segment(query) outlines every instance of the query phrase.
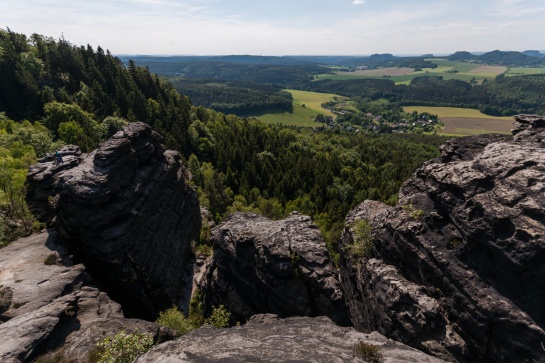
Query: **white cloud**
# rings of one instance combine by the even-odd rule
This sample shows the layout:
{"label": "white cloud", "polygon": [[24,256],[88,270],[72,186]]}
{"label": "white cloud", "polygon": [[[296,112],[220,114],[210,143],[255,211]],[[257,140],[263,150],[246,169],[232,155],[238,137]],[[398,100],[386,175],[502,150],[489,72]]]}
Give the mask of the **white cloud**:
{"label": "white cloud", "polygon": [[500,17],[507,17],[511,18],[516,17],[526,17],[539,14],[545,12],[545,7],[540,4],[536,1],[512,0],[501,0],[492,10],[491,14]]}
{"label": "white cloud", "polygon": [[364,0],[354,0],[353,3],[355,5],[359,5],[364,3],[366,1]]}

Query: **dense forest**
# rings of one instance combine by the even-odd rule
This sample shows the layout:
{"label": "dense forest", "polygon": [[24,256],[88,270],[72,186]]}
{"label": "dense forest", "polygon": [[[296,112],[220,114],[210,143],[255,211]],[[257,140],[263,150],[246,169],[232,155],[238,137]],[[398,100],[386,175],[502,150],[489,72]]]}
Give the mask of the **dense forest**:
{"label": "dense forest", "polygon": [[130,61],[125,67],[120,60],[100,48],[74,46],[64,39],[57,40],[37,35],[29,37],[2,29],[0,36],[0,200],[2,213],[0,217],[1,244],[37,227],[22,199],[26,169],[40,157],[69,143],[77,144],[84,150],[90,150],[129,121],[140,120],[148,123],[163,135],[166,145],[182,153],[193,175],[193,181],[202,205],[208,207],[216,221],[237,210],[257,211],[271,218],[281,218],[294,210],[311,215],[326,237],[332,254],[336,254],[336,244],[345,216],[349,209],[366,198],[380,200],[392,204],[396,202],[399,187],[422,162],[438,155],[438,146],[446,140],[438,136],[350,134],[338,130],[315,132],[311,130],[268,125],[192,105],[188,97],[180,93],[169,83]]}
{"label": "dense forest", "polygon": [[255,114],[261,114],[267,112],[291,112],[293,108],[292,104],[293,98],[289,92],[283,91],[281,87],[272,85],[253,82],[233,81],[228,81],[205,79],[171,78],[170,81],[177,91],[188,96],[194,106],[203,106],[223,113],[244,116]]}
{"label": "dense forest", "polygon": [[165,135],[166,143],[171,147],[180,149],[186,142],[186,131],[190,122],[190,106],[189,99],[175,91],[172,85],[131,62],[126,68],[120,60],[98,46],[96,51],[89,46],[74,47],[65,39],[56,40],[35,34],[28,38],[24,35],[0,29],[0,110],[13,120],[42,121],[58,138],[60,125],[69,130],[70,138],[64,142],[77,142],[86,151],[96,146],[104,135],[103,128],[109,129],[112,119],[104,120],[108,117],[116,117],[131,121],[138,120],[149,123],[158,131]]}

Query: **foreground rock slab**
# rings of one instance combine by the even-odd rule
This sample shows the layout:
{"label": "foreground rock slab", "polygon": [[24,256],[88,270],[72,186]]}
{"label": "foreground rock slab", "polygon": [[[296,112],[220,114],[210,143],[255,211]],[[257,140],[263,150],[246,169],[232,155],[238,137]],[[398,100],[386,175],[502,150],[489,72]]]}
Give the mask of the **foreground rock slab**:
{"label": "foreground rock slab", "polygon": [[94,278],[100,282],[102,288],[116,301],[120,302],[127,316],[154,319],[159,312],[173,306],[179,298],[183,282],[183,265],[187,258],[191,241],[197,238],[200,229],[201,219],[196,192],[187,184],[190,175],[177,152],[165,149],[160,143],[160,138],[147,124],[137,122],[129,124],[90,154],[83,155],[73,147],[61,150],[65,162],[57,166],[51,158],[45,158],[38,164],[30,169],[27,180],[28,188],[27,201],[31,209],[39,218],[55,228],[65,245],[86,267]]}
{"label": "foreground rock slab", "polygon": [[[477,136],[452,140],[442,148],[442,158],[426,163],[402,186],[398,206],[390,207],[378,202],[365,201],[348,215],[342,239],[341,278],[354,326],[363,331],[377,330],[390,337],[448,360],[464,362],[543,362],[545,335],[545,271],[543,267],[545,256],[545,116],[518,116],[513,140],[503,136]],[[350,246],[362,240],[361,223],[368,223],[371,227],[372,246],[364,256],[353,253]]]}
{"label": "foreground rock slab", "polygon": [[326,315],[340,325],[349,325],[350,321],[338,278],[338,274],[329,257],[324,240],[317,227],[308,216],[301,215],[295,212],[286,219],[274,221],[255,213],[236,213],[212,231],[212,239],[214,246],[213,258],[200,285],[204,293],[205,306],[209,311],[214,306],[224,305],[232,314],[233,320],[244,322],[252,316],[261,313],[273,313],[282,317],[295,316],[313,316]]}
{"label": "foreground rock slab", "polygon": [[92,280],[82,264],[74,264],[65,248],[58,244],[55,232],[49,233],[45,232],[18,240],[0,250],[0,298],[1,302],[0,319],[0,362],[28,362],[45,353],[62,347],[65,356],[73,361],[87,362],[87,355],[103,337],[115,334],[121,330],[146,332],[152,334],[158,343],[173,338],[173,332],[156,324],[141,320],[124,318],[120,305],[110,300],[107,295],[91,285]]}
{"label": "foreground rock slab", "polygon": [[311,318],[307,317],[296,317],[280,319],[275,315],[268,314],[253,316],[248,323],[242,326],[225,329],[217,329],[210,327],[201,328],[177,339],[157,346],[137,359],[137,363],[163,362],[167,363],[188,362],[200,363],[209,362],[351,362],[364,362],[364,359],[353,357],[352,346],[360,341],[377,346],[382,357],[382,363],[402,363],[406,362],[437,363],[444,361],[388,339],[378,333],[364,334],[351,328],[339,327],[326,317]]}

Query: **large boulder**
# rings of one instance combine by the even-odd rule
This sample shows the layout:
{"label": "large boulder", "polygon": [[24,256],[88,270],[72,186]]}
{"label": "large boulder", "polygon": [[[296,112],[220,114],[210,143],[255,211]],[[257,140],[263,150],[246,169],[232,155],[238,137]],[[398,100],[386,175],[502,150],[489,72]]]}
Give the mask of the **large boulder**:
{"label": "large boulder", "polygon": [[87,357],[99,341],[122,330],[152,333],[156,342],[161,342],[174,338],[173,332],[156,324],[141,320],[124,318],[120,305],[110,300],[107,295],[92,285],[92,280],[82,264],[75,264],[70,257],[69,252],[58,243],[55,232],[47,233],[43,232],[14,242],[0,251],[0,322],[0,362],[28,362],[45,353],[62,348],[64,356],[72,361],[87,361]]}
{"label": "large boulder", "polygon": [[[351,362],[416,363],[439,363],[443,361],[389,339],[376,332],[365,334],[350,328],[337,326],[326,317],[296,317],[280,319],[275,315],[254,315],[246,325],[225,329],[217,329],[210,327],[201,328],[170,342],[159,345],[138,358],[134,363],[144,363],[167,362],[174,363],[243,362]],[[362,343],[367,344],[369,354],[365,360],[354,355],[353,346]],[[378,355],[372,355],[371,346],[377,347]]]}
{"label": "large boulder", "polygon": [[286,219],[274,221],[255,213],[236,213],[211,231],[214,249],[213,258],[200,284],[204,294],[205,308],[209,311],[215,306],[224,305],[232,314],[233,320],[244,322],[254,314],[271,313],[284,317],[295,316],[313,316],[324,315],[329,317],[338,324],[349,325],[350,321],[338,278],[338,273],[329,257],[324,240],[318,229],[309,217],[294,212]]}
{"label": "large boulder", "polygon": [[177,152],[165,149],[160,143],[160,138],[147,124],[136,122],[129,124],[88,155],[83,155],[72,147],[62,150],[64,162],[57,165],[52,158],[45,158],[30,169],[27,180],[28,187],[27,202],[36,216],[56,229],[62,241],[77,258],[83,262],[91,274],[114,300],[120,302],[126,316],[154,319],[159,312],[176,304],[183,285],[183,265],[186,261],[192,240],[198,238],[201,220],[197,197],[188,182],[190,175]]}
{"label": "large boulder", "polygon": [[[545,117],[518,116],[513,140],[503,136],[479,136],[456,139],[444,146],[442,158],[426,163],[402,186],[398,205],[394,207],[366,200],[348,215],[342,238],[341,278],[354,326],[363,331],[377,330],[388,336],[448,360],[464,362],[542,362],[544,354],[542,344],[545,340],[545,270],[542,265],[545,258],[545,128]],[[372,244],[364,244],[371,238]],[[372,229],[364,228],[367,223]]]}

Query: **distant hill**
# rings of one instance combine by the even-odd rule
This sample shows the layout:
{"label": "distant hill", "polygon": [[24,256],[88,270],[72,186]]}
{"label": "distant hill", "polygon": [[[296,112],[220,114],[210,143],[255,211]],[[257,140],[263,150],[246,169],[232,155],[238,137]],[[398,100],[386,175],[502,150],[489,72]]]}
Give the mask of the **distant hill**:
{"label": "distant hill", "polygon": [[453,54],[445,58],[452,60],[465,61],[478,58],[478,56],[466,51],[458,51]]}
{"label": "distant hill", "polygon": [[541,58],[545,58],[545,54],[540,52],[539,50],[528,50],[521,52],[526,55]]}
{"label": "distant hill", "polygon": [[448,60],[459,61],[474,61],[478,63],[511,66],[545,66],[545,54],[542,54],[538,51],[527,51],[523,52],[513,51],[507,51],[493,50],[495,51],[488,52],[478,55],[465,51],[459,51],[447,57]]}
{"label": "distant hill", "polygon": [[383,60],[388,59],[394,59],[396,58],[394,55],[387,53],[383,54],[374,54],[369,57],[371,59],[379,59]]}

